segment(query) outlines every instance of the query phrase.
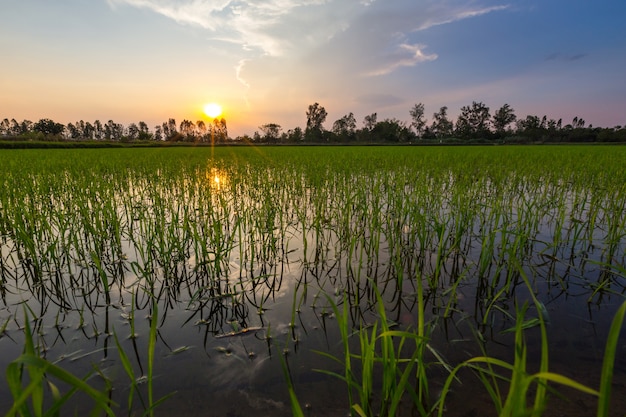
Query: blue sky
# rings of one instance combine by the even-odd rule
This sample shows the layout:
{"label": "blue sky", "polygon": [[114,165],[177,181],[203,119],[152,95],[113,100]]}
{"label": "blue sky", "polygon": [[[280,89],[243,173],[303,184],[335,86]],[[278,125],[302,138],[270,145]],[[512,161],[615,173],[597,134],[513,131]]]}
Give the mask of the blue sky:
{"label": "blue sky", "polygon": [[252,133],[265,123],[278,123],[286,130],[305,125],[307,105],[318,102],[328,110],[327,128],[346,113],[353,112],[360,124],[364,116],[377,111],[379,120],[390,117],[409,122],[409,109],[417,102],[425,103],[428,120],[442,106],[449,106],[449,114],[455,118],[461,106],[482,100],[493,111],[508,102],[520,118],[530,114],[569,121],[576,115],[597,126],[626,125],[626,24],[626,2],[622,0],[528,0],[506,1],[480,0],[181,0],[0,0],[0,48],[3,58],[0,67],[0,117],[35,120],[46,117],[62,123],[112,119],[123,124],[145,120],[151,127],[173,116],[177,121],[202,119],[202,105],[214,101],[223,105],[231,136]]}

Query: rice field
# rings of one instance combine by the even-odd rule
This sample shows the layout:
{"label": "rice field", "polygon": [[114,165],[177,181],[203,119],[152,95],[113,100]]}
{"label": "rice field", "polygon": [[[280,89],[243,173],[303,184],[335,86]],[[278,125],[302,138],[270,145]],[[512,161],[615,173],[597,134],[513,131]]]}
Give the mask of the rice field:
{"label": "rice field", "polygon": [[626,148],[617,146],[489,147],[258,147],[14,150],[0,152],[0,369],[6,374],[0,385],[0,411],[7,415],[84,414],[93,409],[104,415],[268,415],[343,416],[347,415],[494,416],[622,416],[626,405],[626,343],[621,336],[626,305]]}

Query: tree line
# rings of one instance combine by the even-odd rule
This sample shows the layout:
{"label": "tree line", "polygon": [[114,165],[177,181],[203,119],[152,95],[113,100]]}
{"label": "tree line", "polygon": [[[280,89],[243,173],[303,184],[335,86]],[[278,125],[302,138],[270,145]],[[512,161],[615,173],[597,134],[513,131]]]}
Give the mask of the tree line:
{"label": "tree line", "polygon": [[534,115],[518,118],[510,104],[505,104],[492,113],[484,103],[475,101],[470,105],[461,107],[458,117],[454,121],[448,114],[448,106],[443,106],[427,120],[424,103],[417,103],[409,110],[410,124],[392,117],[380,120],[375,112],[364,117],[361,127],[357,127],[357,120],[352,112],[334,121],[330,130],[323,126],[329,113],[318,103],[309,105],[306,113],[306,128],[297,127],[286,131],[277,123],[263,124],[252,136],[244,135],[233,139],[229,138],[225,118],[217,118],[210,122],[184,120],[179,124],[172,118],[150,130],[145,122],[132,123],[126,126],[110,120],[106,123],[81,121],[64,125],[49,119],[42,119],[37,122],[3,119],[0,123],[0,136],[5,138],[45,140],[138,141],[212,143],[238,142],[299,144],[304,143],[467,143],[497,142],[512,143],[547,142],[626,142],[626,125],[607,128],[593,127],[580,117],[573,117],[572,123]]}
{"label": "tree line", "polygon": [[81,120],[77,122],[64,125],[49,119],[42,119],[37,122],[26,120],[19,122],[14,119],[3,118],[0,122],[0,137],[16,139],[44,140],[61,141],[121,141],[125,142],[138,141],[201,142],[211,143],[228,141],[228,132],[225,118],[214,118],[211,124],[203,121],[193,122],[189,120],[184,120],[178,124],[175,119],[171,118],[166,122],[155,126],[152,131],[145,122],[132,123],[127,126],[110,120],[106,123],[96,120],[92,123]]}
{"label": "tree line", "polygon": [[462,107],[455,122],[448,114],[448,107],[444,106],[434,113],[430,122],[426,117],[425,107],[423,103],[417,103],[408,111],[412,121],[408,124],[395,118],[389,118],[379,121],[376,113],[365,116],[361,127],[357,129],[357,122],[353,113],[346,114],[334,122],[331,129],[325,129],[323,125],[326,121],[327,111],[317,103],[310,105],[306,113],[307,121],[305,130],[298,128],[284,132],[279,124],[272,123],[261,126],[250,140],[255,142],[278,143],[289,143],[308,142],[315,143],[334,142],[419,143],[492,142],[496,141],[512,143],[541,142],[626,142],[626,126],[617,126],[610,128],[595,128],[591,125],[587,125],[583,118],[574,117],[571,123],[564,123],[562,119],[557,120],[531,115],[521,118],[517,117],[514,110],[509,104],[505,104],[492,114],[489,107],[481,102],[472,102],[472,104]]}

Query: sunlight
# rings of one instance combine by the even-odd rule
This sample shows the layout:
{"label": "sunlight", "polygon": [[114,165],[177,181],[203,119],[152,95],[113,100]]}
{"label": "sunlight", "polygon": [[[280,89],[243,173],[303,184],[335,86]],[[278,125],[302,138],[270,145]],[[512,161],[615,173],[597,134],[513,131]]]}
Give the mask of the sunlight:
{"label": "sunlight", "polygon": [[215,190],[219,190],[226,185],[227,178],[226,173],[222,170],[216,168],[212,168],[209,170],[207,170],[205,175],[208,183],[211,188]]}
{"label": "sunlight", "polygon": [[204,113],[209,117],[214,119],[215,118],[219,117],[222,113],[222,108],[219,104],[215,103],[209,103],[204,106]]}

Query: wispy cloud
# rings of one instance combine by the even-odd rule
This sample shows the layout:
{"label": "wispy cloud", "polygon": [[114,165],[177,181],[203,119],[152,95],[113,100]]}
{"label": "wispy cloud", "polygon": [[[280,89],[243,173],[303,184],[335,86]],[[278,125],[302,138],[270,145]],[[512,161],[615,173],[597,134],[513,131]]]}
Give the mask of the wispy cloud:
{"label": "wispy cloud", "polygon": [[425,45],[417,44],[412,45],[407,43],[401,43],[396,46],[394,53],[385,57],[385,61],[382,66],[366,73],[365,75],[372,76],[376,76],[385,75],[390,73],[401,67],[411,67],[422,62],[435,60],[438,56],[435,54],[427,54],[423,52]]}
{"label": "wispy cloud", "polygon": [[320,40],[326,40],[338,31],[345,29],[348,21],[357,9],[365,8],[375,1],[307,0],[267,0],[263,1],[247,0],[188,0],[184,1],[164,0],[107,0],[111,6],[125,5],[147,9],[172,19],[181,24],[196,26],[211,31],[216,39],[225,40],[238,44],[246,51],[257,51],[264,55],[281,56],[302,45]]}
{"label": "wispy cloud", "polygon": [[426,30],[432,27],[447,24],[466,19],[481,16],[489,13],[506,10],[511,6],[507,5],[502,5],[487,7],[481,7],[473,8],[465,6],[457,6],[450,8],[445,6],[445,2],[438,5],[432,10],[433,16],[424,21],[415,28],[416,31]]}
{"label": "wispy cloud", "polygon": [[127,6],[147,9],[180,23],[205,29],[212,40],[226,42],[238,48],[234,65],[237,79],[248,88],[260,77],[285,78],[291,74],[273,74],[253,75],[262,57],[278,59],[285,65],[275,65],[276,71],[287,71],[306,62],[311,70],[337,77],[347,73],[364,75],[368,77],[388,75],[402,68],[408,68],[438,59],[436,51],[428,51],[427,46],[419,41],[419,33],[429,28],[508,9],[508,5],[487,6],[476,1],[454,0],[262,0],[107,0],[112,7]]}

